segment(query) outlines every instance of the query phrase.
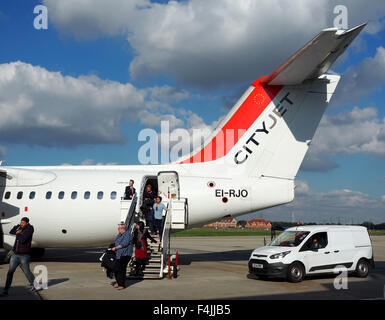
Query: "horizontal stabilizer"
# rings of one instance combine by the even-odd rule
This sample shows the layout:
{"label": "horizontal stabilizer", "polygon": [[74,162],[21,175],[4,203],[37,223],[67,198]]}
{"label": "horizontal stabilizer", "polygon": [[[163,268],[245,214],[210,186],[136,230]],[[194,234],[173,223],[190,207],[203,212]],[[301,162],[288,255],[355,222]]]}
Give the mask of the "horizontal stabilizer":
{"label": "horizontal stabilizer", "polygon": [[349,30],[340,30],[336,28],[326,29],[320,32],[317,36],[298,51],[285,62],[269,76],[262,80],[262,83],[270,85],[295,85],[302,84],[304,81],[316,79],[321,75],[327,72],[335,61],[346,49],[366,25],[366,23]]}

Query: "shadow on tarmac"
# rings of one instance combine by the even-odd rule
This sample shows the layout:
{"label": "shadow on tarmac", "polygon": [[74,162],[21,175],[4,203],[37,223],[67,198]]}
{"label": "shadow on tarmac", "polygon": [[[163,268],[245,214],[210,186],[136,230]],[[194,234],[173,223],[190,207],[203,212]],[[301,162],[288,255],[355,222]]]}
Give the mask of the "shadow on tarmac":
{"label": "shadow on tarmac", "polygon": [[[365,279],[359,279],[349,275],[348,282],[348,288],[337,290],[334,286],[334,276],[324,276],[323,278],[329,278],[331,281],[325,284],[319,284],[326,290],[318,291],[311,291],[295,292],[280,294],[246,296],[230,297],[229,300],[255,300],[253,299],[262,300],[355,300],[359,299],[376,300],[385,299],[384,290],[385,280],[380,281],[371,275]],[[306,281],[321,279],[320,277],[308,277],[303,282],[306,286]],[[270,279],[266,280],[256,280],[256,286],[259,281],[270,282],[278,282],[275,280]],[[278,281],[285,282],[282,279]]]}
{"label": "shadow on tarmac", "polygon": [[[91,263],[100,263],[99,259],[106,248],[75,249],[77,248],[72,249],[47,249],[43,257],[38,259],[32,259],[31,262],[50,262]],[[251,254],[252,250],[231,250],[231,251],[184,254],[179,254],[179,265],[189,265],[193,262],[204,261],[248,261]],[[1,262],[4,255],[0,253],[0,260]]]}
{"label": "shadow on tarmac", "polygon": [[58,278],[60,279],[56,279],[48,280],[48,287],[49,287],[65,282],[69,281],[69,278]]}
{"label": "shadow on tarmac", "polygon": [[[42,299],[38,293],[34,293],[30,291],[27,287],[23,286],[12,286],[9,291],[9,292],[8,296],[0,297],[0,304],[2,301],[13,300],[42,300]],[[2,291],[2,287],[1,285],[1,289]]]}
{"label": "shadow on tarmac", "polygon": [[216,252],[207,253],[187,254],[179,254],[179,265],[189,265],[193,262],[206,261],[208,262],[213,261],[248,261],[249,258],[253,250],[230,250],[232,251]]}
{"label": "shadow on tarmac", "polygon": [[[348,280],[348,288],[337,290],[334,286],[334,279],[336,278],[336,274],[329,274],[308,276],[303,280],[302,285],[306,285],[306,281],[310,283],[313,280],[330,279],[330,282],[321,284],[320,285],[326,289],[321,291],[302,292],[285,294],[262,295],[233,297],[228,299],[241,300],[250,300],[254,299],[263,300],[312,300],[316,299],[325,300],[345,300],[354,299],[352,300],[363,299],[374,300],[385,299],[385,261],[375,262],[375,269],[372,269],[369,275],[366,279],[361,279],[356,277],[352,274],[349,275]],[[256,284],[261,281],[267,283],[283,283],[287,280],[280,278],[260,278],[254,275],[248,274],[247,278],[256,281]],[[288,285],[292,285],[295,287],[297,284],[288,283]]]}

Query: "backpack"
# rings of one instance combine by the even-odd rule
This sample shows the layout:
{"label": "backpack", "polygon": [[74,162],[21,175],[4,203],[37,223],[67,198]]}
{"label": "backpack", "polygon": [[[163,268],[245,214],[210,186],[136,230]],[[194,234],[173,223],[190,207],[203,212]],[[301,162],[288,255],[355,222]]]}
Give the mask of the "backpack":
{"label": "backpack", "polygon": [[101,257],[100,259],[101,261],[101,267],[113,270],[115,266],[116,260],[116,253],[110,249],[107,249]]}

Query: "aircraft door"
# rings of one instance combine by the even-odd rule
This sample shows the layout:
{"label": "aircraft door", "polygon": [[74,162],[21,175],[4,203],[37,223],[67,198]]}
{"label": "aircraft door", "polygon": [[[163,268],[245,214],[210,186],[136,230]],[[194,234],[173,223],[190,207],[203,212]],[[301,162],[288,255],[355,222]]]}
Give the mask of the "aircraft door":
{"label": "aircraft door", "polygon": [[159,172],[158,175],[158,195],[159,195],[164,199],[179,199],[180,197],[180,193],[179,182],[178,173],[174,171],[167,171],[163,172]]}

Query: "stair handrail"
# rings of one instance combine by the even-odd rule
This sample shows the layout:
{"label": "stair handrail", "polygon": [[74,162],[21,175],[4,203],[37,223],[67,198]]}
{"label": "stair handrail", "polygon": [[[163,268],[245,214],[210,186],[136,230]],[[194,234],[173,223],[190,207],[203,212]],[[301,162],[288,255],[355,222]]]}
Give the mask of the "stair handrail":
{"label": "stair handrail", "polygon": [[161,267],[159,275],[161,279],[163,277],[163,273],[164,267],[167,263],[167,261],[170,249],[169,243],[170,239],[170,233],[172,217],[172,200],[171,198],[169,202],[168,202],[166,214],[163,229],[162,236],[161,249],[162,247],[161,254]]}
{"label": "stair handrail", "polygon": [[137,193],[135,193],[132,199],[132,201],[129,209],[127,214],[125,223],[127,227],[127,231],[128,229],[131,233],[133,232],[132,228],[134,223],[135,209],[137,202]]}

